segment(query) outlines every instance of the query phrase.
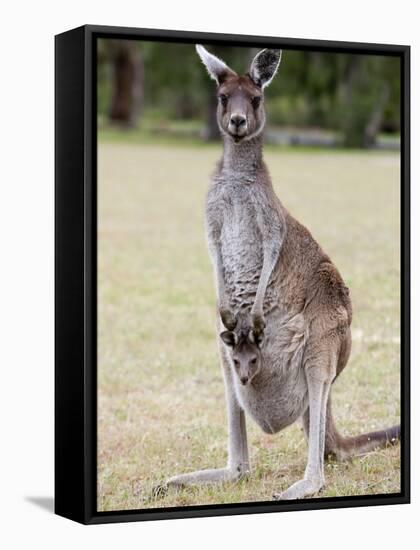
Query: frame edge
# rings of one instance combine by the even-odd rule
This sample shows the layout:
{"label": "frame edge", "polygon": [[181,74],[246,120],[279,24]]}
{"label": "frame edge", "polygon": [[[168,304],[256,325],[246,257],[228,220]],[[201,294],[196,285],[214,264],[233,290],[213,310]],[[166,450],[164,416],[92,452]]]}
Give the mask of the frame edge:
{"label": "frame edge", "polygon": [[84,134],[85,83],[84,66],[84,40],[85,28],[81,27],[55,36],[55,427],[55,494],[54,513],[85,524],[85,469],[84,464],[85,450],[85,416],[84,383],[85,369],[84,351],[85,341],[84,304],[84,202],[85,157]]}

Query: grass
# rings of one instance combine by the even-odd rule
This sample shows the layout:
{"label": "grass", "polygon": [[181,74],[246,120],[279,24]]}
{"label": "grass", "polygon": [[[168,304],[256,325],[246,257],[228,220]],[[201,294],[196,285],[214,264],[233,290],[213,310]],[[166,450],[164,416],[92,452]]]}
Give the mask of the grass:
{"label": "grass", "polygon": [[[107,139],[99,144],[98,335],[98,510],[114,510],[270,500],[273,492],[282,490],[302,477],[306,462],[306,445],[299,426],[293,426],[274,436],[265,435],[248,419],[248,429],[253,471],[251,477],[236,484],[171,491],[164,499],[147,501],[151,486],[171,475],[197,469],[226,465],[226,422],[223,384],[218,362],[215,334],[215,294],[203,227],[203,207],[209,176],[219,155],[220,146],[203,146],[121,143]],[[339,429],[347,435],[399,423],[399,317],[399,156],[395,153],[289,151],[272,147],[265,152],[278,196],[293,214],[308,227],[336,263],[351,290],[354,308],[353,330],[354,340],[351,360],[333,388],[334,411]],[[326,487],[321,497],[391,493],[400,491],[400,449],[398,445],[343,463],[326,464]]]}

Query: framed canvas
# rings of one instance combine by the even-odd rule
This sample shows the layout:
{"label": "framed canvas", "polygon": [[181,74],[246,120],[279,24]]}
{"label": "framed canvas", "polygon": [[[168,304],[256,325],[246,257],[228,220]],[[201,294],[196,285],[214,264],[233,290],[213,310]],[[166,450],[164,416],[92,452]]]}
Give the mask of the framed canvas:
{"label": "framed canvas", "polygon": [[55,503],[55,513],[85,524],[407,503],[410,495],[409,308],[410,50],[409,46],[93,26],[84,26],[55,36],[56,186]]}

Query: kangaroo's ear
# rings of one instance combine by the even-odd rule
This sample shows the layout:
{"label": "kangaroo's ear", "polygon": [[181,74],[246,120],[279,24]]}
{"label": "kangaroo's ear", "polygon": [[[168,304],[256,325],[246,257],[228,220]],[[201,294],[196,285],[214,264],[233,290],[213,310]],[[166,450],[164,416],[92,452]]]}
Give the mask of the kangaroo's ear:
{"label": "kangaroo's ear", "polygon": [[251,64],[249,71],[249,75],[255,84],[263,88],[271,82],[277,71],[281,60],[282,50],[272,49],[264,49],[256,55]]}
{"label": "kangaroo's ear", "polygon": [[223,331],[220,335],[221,338],[226,345],[230,347],[234,347],[237,342],[237,339],[235,333],[231,331]]}
{"label": "kangaroo's ear", "polygon": [[214,55],[210,53],[201,45],[196,45],[196,50],[199,56],[203,63],[206,67],[211,78],[215,80],[219,85],[225,80],[227,76],[232,75],[236,75],[236,73],[229,68],[223,61]]}

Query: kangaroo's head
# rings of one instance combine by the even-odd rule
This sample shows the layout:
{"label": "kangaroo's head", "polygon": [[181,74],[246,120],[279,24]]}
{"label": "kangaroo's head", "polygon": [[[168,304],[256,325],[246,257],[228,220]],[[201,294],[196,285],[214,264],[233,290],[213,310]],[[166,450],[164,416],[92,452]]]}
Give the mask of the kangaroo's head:
{"label": "kangaroo's head", "polygon": [[261,348],[263,337],[263,333],[254,329],[246,328],[246,326],[240,324],[230,330],[224,331],[219,335],[228,348],[232,366],[235,373],[243,385],[251,384],[256,375],[261,371]]}
{"label": "kangaroo's head", "polygon": [[232,139],[235,143],[255,137],[263,130],[266,118],[264,106],[264,88],[271,82],[277,71],[281,58],[281,50],[273,49],[265,49],[259,52],[253,60],[248,71],[245,75],[239,76],[220,59],[207,51],[203,46],[197,45],[196,50],[211,76],[217,83],[217,94],[218,98],[217,117],[218,124],[222,133]]}

